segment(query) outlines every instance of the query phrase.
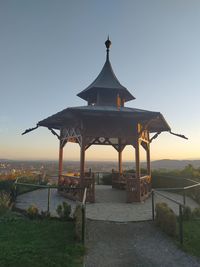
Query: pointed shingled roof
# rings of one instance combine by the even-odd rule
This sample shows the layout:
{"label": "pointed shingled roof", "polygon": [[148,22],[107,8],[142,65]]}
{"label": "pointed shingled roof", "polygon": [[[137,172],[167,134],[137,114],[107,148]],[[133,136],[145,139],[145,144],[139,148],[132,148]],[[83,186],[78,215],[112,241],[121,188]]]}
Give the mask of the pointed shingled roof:
{"label": "pointed shingled roof", "polygon": [[116,91],[116,94],[119,94],[124,98],[125,102],[135,99],[135,97],[123,86],[120,83],[113,71],[109,58],[109,48],[111,44],[110,40],[108,39],[105,43],[107,48],[107,52],[106,61],[100,73],[94,81],[85,89],[78,94],[76,95],[83,99],[87,101],[90,95],[92,95],[98,92],[99,90],[104,89],[109,90]]}

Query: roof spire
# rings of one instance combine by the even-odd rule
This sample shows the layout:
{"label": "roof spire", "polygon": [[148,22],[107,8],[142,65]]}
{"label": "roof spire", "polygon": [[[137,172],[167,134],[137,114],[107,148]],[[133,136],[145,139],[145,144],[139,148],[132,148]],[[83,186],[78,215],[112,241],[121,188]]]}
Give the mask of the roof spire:
{"label": "roof spire", "polygon": [[109,39],[109,34],[108,37],[105,43],[107,50],[106,49],[107,54],[106,59],[109,60],[109,49],[112,43],[111,42]]}

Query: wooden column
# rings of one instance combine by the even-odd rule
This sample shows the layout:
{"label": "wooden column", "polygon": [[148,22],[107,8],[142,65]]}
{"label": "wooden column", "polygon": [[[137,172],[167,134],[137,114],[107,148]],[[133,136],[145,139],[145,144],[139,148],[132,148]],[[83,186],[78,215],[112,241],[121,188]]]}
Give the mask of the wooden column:
{"label": "wooden column", "polygon": [[141,193],[140,178],[141,174],[140,169],[140,144],[139,135],[136,139],[135,146],[135,161],[136,173],[135,178],[136,176],[136,191],[135,200],[138,202],[142,201],[141,200]]}
{"label": "wooden column", "polygon": [[83,136],[82,135],[82,139],[80,151],[80,186],[83,187],[84,187],[84,183],[85,169],[85,140]]}
{"label": "wooden column", "polygon": [[63,146],[62,148],[61,143],[60,141],[59,150],[59,167],[58,180],[58,184],[62,181],[62,177],[63,165]]}
{"label": "wooden column", "polygon": [[147,164],[147,173],[150,177],[151,174],[151,170],[150,157],[150,144],[147,144],[146,154]]}
{"label": "wooden column", "polygon": [[122,149],[123,151],[121,144],[121,140],[119,137],[118,142],[118,146],[119,144],[118,151],[118,168],[119,174],[122,174]]}
{"label": "wooden column", "polygon": [[135,145],[135,160],[136,174],[136,178],[139,179],[140,177],[140,144],[139,139],[137,139]]}
{"label": "wooden column", "polygon": [[118,166],[119,174],[122,174],[122,152],[120,149],[118,152]]}

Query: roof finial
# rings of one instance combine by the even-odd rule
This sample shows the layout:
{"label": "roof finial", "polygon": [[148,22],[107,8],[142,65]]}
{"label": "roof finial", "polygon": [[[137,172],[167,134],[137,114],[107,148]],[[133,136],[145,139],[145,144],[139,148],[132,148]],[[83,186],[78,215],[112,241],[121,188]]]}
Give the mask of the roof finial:
{"label": "roof finial", "polygon": [[107,55],[106,59],[107,58],[108,61],[109,59],[109,49],[112,43],[111,42],[109,39],[109,34],[108,37],[105,43],[107,50],[106,49]]}

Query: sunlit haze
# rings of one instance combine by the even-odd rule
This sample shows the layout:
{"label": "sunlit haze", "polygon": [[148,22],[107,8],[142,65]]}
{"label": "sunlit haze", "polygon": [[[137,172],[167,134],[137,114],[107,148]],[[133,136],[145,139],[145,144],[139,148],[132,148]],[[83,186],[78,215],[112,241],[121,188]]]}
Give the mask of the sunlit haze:
{"label": "sunlit haze", "polygon": [[[200,126],[199,122],[200,76],[200,36],[199,32],[200,18],[200,1],[196,0],[187,1],[183,0],[150,1],[146,0],[141,1],[129,0],[122,1],[114,0],[67,1],[37,0],[33,1],[21,0],[0,0],[0,90],[1,94],[0,117],[0,158],[13,159],[58,159],[58,139],[46,129],[41,127],[25,136],[20,135],[24,130],[35,126],[37,122],[68,107],[87,105],[85,101],[75,95],[87,87],[98,75],[105,61],[106,51],[104,43],[109,33],[112,43],[110,54],[110,60],[115,73],[119,81],[137,98],[125,105],[129,107],[161,112],[171,127],[172,131],[187,136],[189,140],[182,139],[167,133],[162,133],[151,145],[151,159],[200,159]],[[91,146],[86,152],[86,160],[115,160],[118,156],[114,148],[107,146]],[[80,150],[78,144],[66,144],[64,151],[64,159],[79,160]],[[123,160],[134,160],[134,149],[128,145],[123,154]],[[145,158],[144,152],[141,159]]]}

